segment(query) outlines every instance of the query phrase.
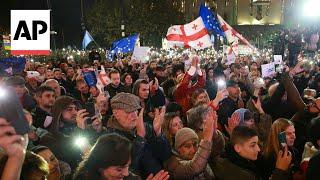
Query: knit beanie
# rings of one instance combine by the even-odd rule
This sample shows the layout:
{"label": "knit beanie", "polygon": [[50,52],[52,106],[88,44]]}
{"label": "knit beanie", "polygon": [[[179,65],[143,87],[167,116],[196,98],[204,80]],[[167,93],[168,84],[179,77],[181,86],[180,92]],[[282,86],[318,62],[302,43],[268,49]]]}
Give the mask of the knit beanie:
{"label": "knit beanie", "polygon": [[180,129],[176,134],[175,139],[175,150],[176,150],[184,143],[189,140],[195,139],[198,140],[198,138],[197,134],[194,132],[195,131],[189,128],[184,128]]}

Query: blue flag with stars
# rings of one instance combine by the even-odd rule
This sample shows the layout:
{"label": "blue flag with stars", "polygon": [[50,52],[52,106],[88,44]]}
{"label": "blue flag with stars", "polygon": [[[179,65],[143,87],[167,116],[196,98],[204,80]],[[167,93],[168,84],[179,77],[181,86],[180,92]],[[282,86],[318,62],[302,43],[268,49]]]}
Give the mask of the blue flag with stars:
{"label": "blue flag with stars", "polygon": [[213,13],[209,8],[202,4],[201,3],[199,14],[203,20],[205,26],[208,31],[211,31],[215,33],[215,34],[219,34],[219,35],[224,37],[225,36],[224,32],[221,28],[219,23],[216,17]]}
{"label": "blue flag with stars", "polygon": [[129,36],[125,38],[115,41],[112,44],[112,46],[110,50],[110,55],[112,56],[117,53],[124,53],[133,52],[134,48],[139,36],[138,34],[134,34],[134,35]]}

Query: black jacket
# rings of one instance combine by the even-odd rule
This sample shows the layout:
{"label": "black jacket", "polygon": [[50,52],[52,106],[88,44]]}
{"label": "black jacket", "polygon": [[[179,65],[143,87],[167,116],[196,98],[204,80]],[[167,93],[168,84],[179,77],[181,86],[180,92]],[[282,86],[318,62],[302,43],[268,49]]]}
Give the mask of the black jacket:
{"label": "black jacket", "polygon": [[[213,170],[217,179],[222,180],[256,180],[269,179],[269,176],[268,178],[264,178],[263,167],[262,168],[258,162],[262,160],[259,156],[257,161],[251,161],[244,158],[237,154],[233,148],[229,143],[226,147],[226,151],[223,157],[224,158],[218,158],[213,167]],[[275,169],[272,174],[271,179],[274,180],[281,180],[288,179],[288,172],[280,170],[281,169]]]}
{"label": "black jacket", "polygon": [[46,129],[47,127],[44,126],[44,121],[45,123],[46,118],[48,118],[48,121],[50,117],[52,121],[52,117],[51,114],[50,114],[39,107],[36,107],[33,113],[32,112],[33,118],[33,125],[38,128]]}
{"label": "black jacket", "polygon": [[115,87],[111,84],[107,85],[104,89],[106,91],[108,91],[110,98],[111,99],[117,94],[122,92],[131,93],[131,90],[130,89],[125,87],[121,82],[118,87]]}
{"label": "black jacket", "polygon": [[309,162],[307,171],[306,175],[306,179],[309,180],[319,180],[320,178],[319,168],[320,166],[320,151],[318,152],[313,156],[311,158]]}
{"label": "black jacket", "polygon": [[155,174],[160,171],[163,167],[163,162],[170,158],[171,154],[171,148],[170,144],[166,138],[162,135],[157,137],[154,132],[152,126],[145,122],[146,132],[146,136],[144,139],[136,134],[135,130],[129,131],[124,130],[113,116],[108,122],[107,133],[116,133],[123,136],[127,138],[131,141],[133,145],[132,158],[130,168],[133,172],[137,173],[144,178],[148,176],[151,173]]}

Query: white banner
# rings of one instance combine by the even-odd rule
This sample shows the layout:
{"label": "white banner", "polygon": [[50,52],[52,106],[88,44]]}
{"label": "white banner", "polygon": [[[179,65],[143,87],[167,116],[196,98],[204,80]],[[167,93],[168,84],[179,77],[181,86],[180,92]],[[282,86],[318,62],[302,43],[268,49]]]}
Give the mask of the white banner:
{"label": "white banner", "polygon": [[132,61],[143,62],[143,63],[149,60],[148,57],[149,59],[150,51],[150,47],[142,46],[140,47],[135,47],[135,48],[132,55],[131,59]]}
{"label": "white banner", "polygon": [[275,64],[273,63],[268,63],[270,64],[265,64],[261,65],[262,76],[263,78],[267,77],[271,77],[272,76],[276,73],[275,70]]}

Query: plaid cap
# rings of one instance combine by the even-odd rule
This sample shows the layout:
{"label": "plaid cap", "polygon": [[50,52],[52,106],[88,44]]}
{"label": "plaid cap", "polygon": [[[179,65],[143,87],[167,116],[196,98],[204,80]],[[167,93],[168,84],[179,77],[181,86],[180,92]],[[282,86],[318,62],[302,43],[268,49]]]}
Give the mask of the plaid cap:
{"label": "plaid cap", "polygon": [[123,93],[119,93],[111,99],[111,108],[114,109],[122,109],[128,113],[131,112],[135,111],[139,109],[141,109],[140,102],[140,101],[139,97],[133,94],[129,93],[125,93],[121,92]]}

